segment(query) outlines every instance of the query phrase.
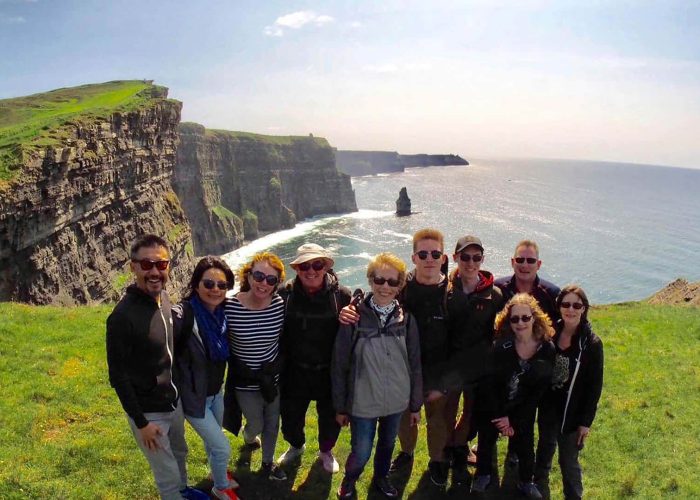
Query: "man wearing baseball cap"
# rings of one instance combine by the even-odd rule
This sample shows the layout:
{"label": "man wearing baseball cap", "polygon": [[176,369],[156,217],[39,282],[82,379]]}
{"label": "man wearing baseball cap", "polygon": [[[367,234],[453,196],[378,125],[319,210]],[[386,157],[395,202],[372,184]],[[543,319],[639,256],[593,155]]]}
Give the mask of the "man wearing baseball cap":
{"label": "man wearing baseball cap", "polygon": [[[451,429],[447,442],[448,454],[452,459],[452,483],[464,483],[468,480],[467,459],[469,452],[467,445],[470,434],[470,422],[477,384],[485,374],[486,369],[485,365],[493,337],[493,327],[496,314],[503,306],[502,292],[494,285],[494,277],[492,273],[481,269],[484,259],[484,249],[480,239],[472,234],[460,238],[456,244],[453,259],[457,266],[450,275],[448,298],[448,314],[450,318],[451,337],[455,339],[456,350],[459,354],[455,357],[461,377],[461,390],[449,391],[446,412]],[[461,395],[463,398],[463,405],[460,419],[456,419]]]}
{"label": "man wearing baseball cap", "polygon": [[326,471],[333,473],[338,472],[339,466],[332,452],[340,431],[332,401],[330,367],[335,339],[339,327],[338,316],[340,310],[351,302],[351,294],[349,289],[340,285],[332,269],[334,262],[329,252],[318,244],[306,243],[299,247],[295,258],[290,264],[297,275],[279,292],[285,301],[285,320],[281,346],[286,362],[286,366],[281,378],[281,415],[283,436],[290,445],[288,450],[279,457],[278,464],[284,465],[301,457],[305,448],[305,436],[304,429],[306,412],[311,401],[316,401],[319,448],[318,457]]}

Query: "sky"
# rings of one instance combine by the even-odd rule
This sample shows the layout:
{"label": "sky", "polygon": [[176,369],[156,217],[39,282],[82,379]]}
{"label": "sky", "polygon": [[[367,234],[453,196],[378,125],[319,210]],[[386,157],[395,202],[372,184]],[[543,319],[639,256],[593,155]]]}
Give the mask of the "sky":
{"label": "sky", "polygon": [[209,127],[269,134],[322,136],[339,149],[390,150],[405,153],[455,153],[467,158],[519,157],[606,160],[700,168],[700,0],[592,0],[326,1],[264,1],[0,0],[0,99],[76,85],[122,79],[150,79],[170,89],[170,96],[183,102],[182,118]]}

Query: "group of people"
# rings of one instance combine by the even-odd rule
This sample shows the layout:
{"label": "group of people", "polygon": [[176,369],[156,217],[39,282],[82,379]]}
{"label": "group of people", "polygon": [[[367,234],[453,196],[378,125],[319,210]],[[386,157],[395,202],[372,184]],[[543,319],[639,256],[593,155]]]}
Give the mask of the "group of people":
{"label": "group of people", "polygon": [[[355,485],[374,450],[373,486],[389,499],[399,496],[390,474],[412,466],[422,409],[425,415],[430,481],[444,487],[452,471],[452,483],[469,484],[468,462],[477,463],[470,491],[484,493],[495,477],[494,456],[498,435],[509,437],[507,464],[518,466],[518,490],[529,498],[541,498],[541,486],[547,482],[554,453],[558,448],[565,498],[583,497],[582,474],[578,458],[595,416],[603,379],[603,349],[587,318],[589,304],[585,292],[574,284],[561,289],[537,276],[541,263],[537,244],[527,239],[518,243],[511,261],[514,275],[498,279],[482,268],[485,250],[480,239],[470,235],[458,239],[452,258],[457,267],[449,274],[442,232],[424,228],[413,235],[412,270],[396,255],[380,252],[367,266],[368,289],[351,294],[333,272],[334,260],[327,250],[314,243],[302,244],[290,266],[297,275],[286,283],[284,263],[271,252],[258,253],[238,271],[239,291],[233,295],[234,273],[220,257],[207,256],[198,261],[181,303],[172,305],[164,288],[170,268],[168,243],[156,235],[142,235],[131,247],[131,269],[136,278],[107,320],[107,356],[110,380],[126,413],[134,438],[150,464],[161,498],[209,498],[205,492],[187,486],[184,420],[202,437],[211,470],[213,497],[235,499],[238,485],[228,468],[232,447],[223,429],[242,436],[245,446],[262,449],[262,473],[273,480],[286,480],[285,468],[302,457],[305,449],[305,417],[311,400],[315,402],[318,426],[318,459],[330,474],[341,469],[332,451],[343,426],[350,426],[351,448],[337,496],[349,499],[356,494]],[[274,455],[280,423],[288,448],[276,461]],[[397,435],[401,451],[392,460]],[[535,450],[534,427],[537,420],[539,439]],[[478,435],[478,448],[468,446]]]}

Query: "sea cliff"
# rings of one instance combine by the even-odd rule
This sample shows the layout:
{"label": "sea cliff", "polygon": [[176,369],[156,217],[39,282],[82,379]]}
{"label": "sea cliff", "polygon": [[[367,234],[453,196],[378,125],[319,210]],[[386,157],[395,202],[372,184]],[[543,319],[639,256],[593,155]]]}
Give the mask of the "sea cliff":
{"label": "sea cliff", "polygon": [[352,176],[371,175],[381,173],[402,172],[405,168],[416,167],[458,165],[468,165],[469,163],[458,155],[450,154],[426,154],[404,155],[394,151],[368,151],[336,150],[336,163],[338,170]]}
{"label": "sea cliff", "polygon": [[173,184],[192,226],[196,254],[223,253],[239,246],[243,239],[254,239],[259,231],[267,232],[292,227],[296,221],[315,215],[356,211],[357,207],[349,176],[336,170],[333,150],[326,139],[309,136],[270,136],[240,132],[205,129],[201,124],[183,123],[180,127],[181,140]]}

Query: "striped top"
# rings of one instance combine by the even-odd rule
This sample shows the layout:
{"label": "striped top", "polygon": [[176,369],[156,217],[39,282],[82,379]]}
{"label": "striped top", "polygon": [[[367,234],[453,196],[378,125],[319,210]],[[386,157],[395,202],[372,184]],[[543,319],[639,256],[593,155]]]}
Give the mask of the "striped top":
{"label": "striped top", "polygon": [[[264,362],[276,360],[279,350],[279,342],[284,319],[284,300],[276,293],[272,298],[271,304],[264,309],[258,310],[247,309],[236,297],[227,298],[225,305],[225,314],[228,326],[228,335],[231,354],[244,363],[251,369],[259,369]],[[256,391],[260,389],[258,384],[252,385],[235,385],[236,390]],[[276,376],[276,383],[280,377]]]}

